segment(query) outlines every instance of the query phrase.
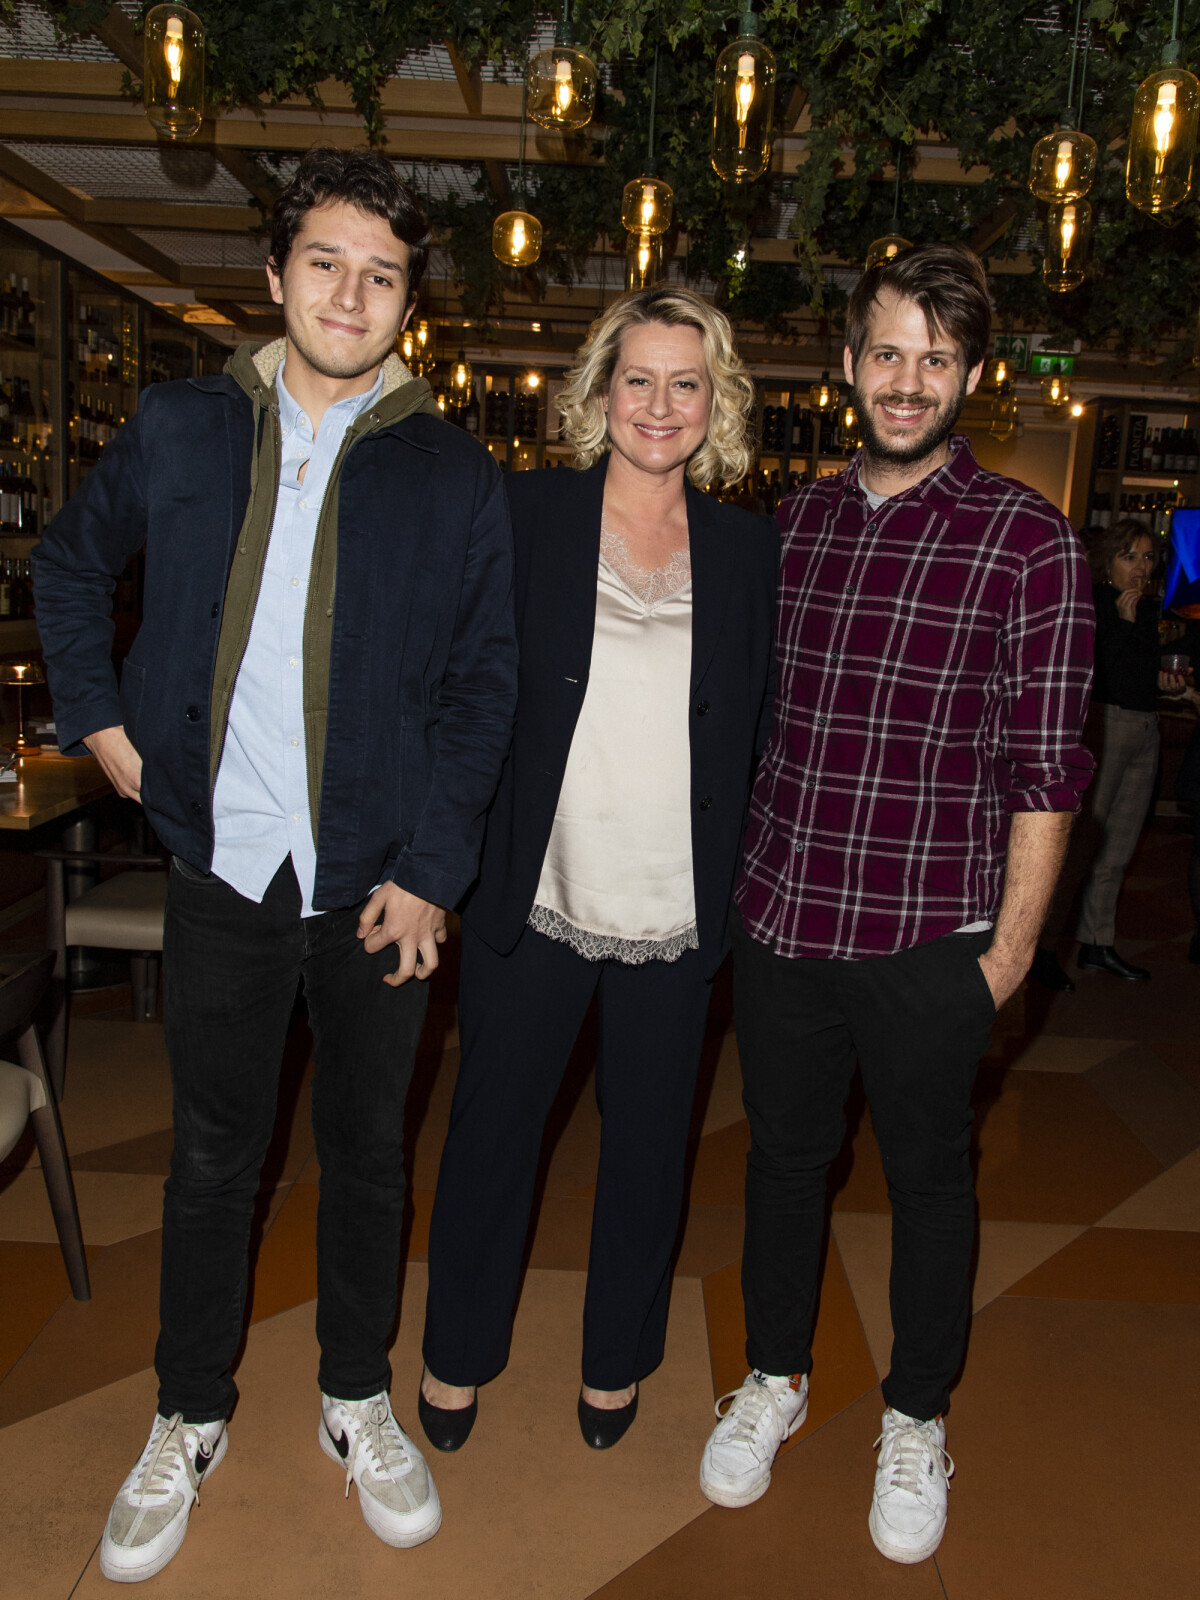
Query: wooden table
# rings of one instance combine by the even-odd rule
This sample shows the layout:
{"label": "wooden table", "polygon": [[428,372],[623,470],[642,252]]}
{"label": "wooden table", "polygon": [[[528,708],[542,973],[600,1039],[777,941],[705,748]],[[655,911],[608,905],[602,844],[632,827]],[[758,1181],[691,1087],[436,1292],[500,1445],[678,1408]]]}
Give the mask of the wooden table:
{"label": "wooden table", "polygon": [[21,758],[17,783],[0,783],[0,829],[30,831],[52,821],[66,819],[86,806],[112,792],[112,787],[98,762],[92,757],[71,758],[60,755],[39,753]]}

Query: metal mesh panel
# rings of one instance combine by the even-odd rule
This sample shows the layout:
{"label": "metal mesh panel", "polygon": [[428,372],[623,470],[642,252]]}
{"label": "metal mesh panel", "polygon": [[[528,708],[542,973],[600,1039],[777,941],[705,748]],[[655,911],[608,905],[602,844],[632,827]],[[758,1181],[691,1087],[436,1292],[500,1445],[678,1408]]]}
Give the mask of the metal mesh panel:
{"label": "metal mesh panel", "polygon": [[161,144],[152,148],[87,146],[13,142],[8,147],[55,180],[97,199],[122,199],[201,204],[240,204],[249,202],[250,196],[209,151]]}
{"label": "metal mesh panel", "polygon": [[[64,45],[57,42],[52,22],[44,10],[26,0],[17,0],[15,17],[11,25],[0,24],[0,55],[8,58],[88,62],[117,63],[118,58],[93,36]],[[140,8],[134,4],[121,7],[135,16]]]}
{"label": "metal mesh panel", "polygon": [[269,250],[267,237],[195,232],[169,229],[135,229],[135,235],[161,251],[179,264],[187,266],[250,268],[264,266]]}

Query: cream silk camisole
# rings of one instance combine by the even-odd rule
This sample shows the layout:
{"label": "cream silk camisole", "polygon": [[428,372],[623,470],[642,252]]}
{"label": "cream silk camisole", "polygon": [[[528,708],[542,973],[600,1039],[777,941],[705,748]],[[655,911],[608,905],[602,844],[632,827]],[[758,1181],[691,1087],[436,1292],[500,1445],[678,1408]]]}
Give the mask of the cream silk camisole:
{"label": "cream silk camisole", "polygon": [[692,602],[689,554],[683,550],[664,568],[650,572],[633,565],[623,541],[604,528],[598,574],[595,632],[587,689],[570,750],[552,830],[529,923],[539,933],[563,941],[584,957],[637,964],[653,959],[671,960],[698,946],[692,862],[688,710],[690,695]]}

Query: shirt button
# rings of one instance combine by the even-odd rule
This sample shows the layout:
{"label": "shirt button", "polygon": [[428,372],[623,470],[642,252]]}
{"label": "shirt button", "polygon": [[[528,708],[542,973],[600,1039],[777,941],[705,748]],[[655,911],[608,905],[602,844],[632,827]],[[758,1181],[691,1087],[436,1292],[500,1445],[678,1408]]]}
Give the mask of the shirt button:
{"label": "shirt button", "polygon": [[185,716],[188,721],[194,723],[199,721],[201,716],[200,708],[195,705],[189,705],[185,711]]}
{"label": "shirt button", "polygon": [[299,813],[293,813],[292,818],[293,823],[299,824],[301,818]]}
{"label": "shirt button", "polygon": [[853,596],[856,592],[856,586],[853,584],[847,584],[845,590],[846,594]]}
{"label": "shirt button", "polygon": [[290,745],[293,747],[298,747],[300,742],[298,738],[292,737],[290,740]]}
{"label": "shirt button", "polygon": [[297,577],[293,577],[290,581],[292,587],[295,588],[299,587],[300,581]]}
{"label": "shirt button", "polygon": [[825,727],[828,721],[827,717],[823,715],[819,715],[816,720],[819,727]]}
{"label": "shirt button", "polygon": [[804,842],[796,842],[794,846],[794,853],[798,855],[803,853],[805,848]]}
{"label": "shirt button", "polygon": [[710,808],[712,804],[712,796],[704,796],[699,803],[699,808],[702,810],[706,810]]}
{"label": "shirt button", "polygon": [[877,523],[872,522],[867,525],[866,531],[869,533],[874,533],[877,529]]}
{"label": "shirt button", "polygon": [[697,715],[702,716],[706,715],[710,708],[708,700],[702,700],[697,704],[696,709]]}
{"label": "shirt button", "polygon": [[806,788],[813,789],[816,787],[816,780],[810,777],[806,781]]}
{"label": "shirt button", "polygon": [[302,499],[299,503],[299,508],[306,510],[308,507],[306,500]]}
{"label": "shirt button", "polygon": [[298,658],[294,656],[290,656],[288,663],[291,668],[296,668],[298,665]]}
{"label": "shirt button", "polygon": [[832,662],[836,662],[840,660],[840,652],[836,650],[830,652],[830,659]]}

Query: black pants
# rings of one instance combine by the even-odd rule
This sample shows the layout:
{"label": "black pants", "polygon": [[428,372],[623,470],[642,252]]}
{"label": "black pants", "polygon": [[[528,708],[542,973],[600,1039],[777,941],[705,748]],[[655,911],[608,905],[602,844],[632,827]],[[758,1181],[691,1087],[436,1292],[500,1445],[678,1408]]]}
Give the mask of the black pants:
{"label": "black pants", "polygon": [[812,1333],[826,1211],[828,1169],[844,1143],[846,1098],[856,1059],[862,1072],[892,1204],[891,1310],[894,1338],[890,1371],[882,1386],[886,1404],[924,1421],[944,1411],[965,1344],[976,1214],[970,1155],[971,1095],[978,1062],[988,1045],[995,1006],[976,957],[990,944],[991,934],[953,935],[885,957],[856,961],[785,959],[750,938],[734,918],[735,1019],[752,1144],[746,1178],[746,1239],[742,1273],[750,1366],[774,1375],[810,1371]]}
{"label": "black pants", "polygon": [[462,1058],[431,1222],[424,1356],[431,1374],[450,1385],[473,1386],[493,1378],[507,1363],[515,1296],[527,1232],[543,1129],[592,996],[599,989],[599,1047],[595,1087],[603,1123],[592,1227],[583,1330],[583,1381],[588,1387],[618,1391],[653,1370],[662,1360],[669,1293],[670,1261],[681,1210],[686,1140],[711,989],[695,950],[670,963],[655,961],[639,966],[585,960],[565,945],[526,929],[511,955],[499,956],[464,926],[459,1012]]}
{"label": "black pants", "polygon": [[302,919],[300,888],[288,857],[257,906],[219,879],[175,861],[170,876],[164,931],[165,1030],[174,1090],[174,1148],[165,1192],[159,1338],[156,1353],[160,1412],[195,1423],[229,1416],[237,1393],[230,1371],[241,1337],[247,1281],[247,1249],[259,1173],[273,1130],[281,1056],[298,985],[303,980],[314,1038],[313,1124],[321,1175],[317,1231],[319,1380],[322,1391],[347,1400],[367,1398],[389,1386],[387,1347],[395,1316],[405,1184],[402,1147],[404,1109],[427,1000],[426,986],[414,981],[394,990],[381,979],[398,961],[395,946],[369,956],[355,934],[361,905]]}

